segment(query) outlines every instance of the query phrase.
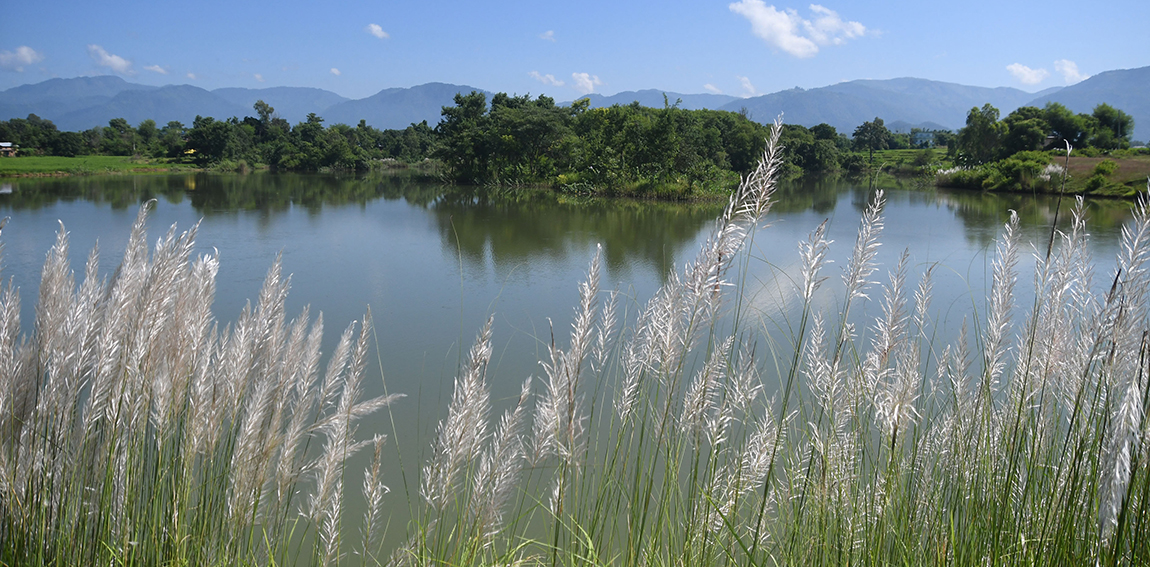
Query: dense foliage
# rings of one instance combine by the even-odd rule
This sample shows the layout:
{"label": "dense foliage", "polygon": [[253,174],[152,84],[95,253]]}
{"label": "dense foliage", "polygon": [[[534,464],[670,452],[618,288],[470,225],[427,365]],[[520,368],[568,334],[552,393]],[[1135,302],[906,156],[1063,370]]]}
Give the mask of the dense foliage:
{"label": "dense foliage", "polygon": [[312,113],[304,121],[293,126],[275,114],[275,109],[261,100],[254,105],[257,116],[222,120],[197,116],[190,127],[174,120],[161,127],[149,118],[134,128],[123,118],[112,119],[108,126],[81,132],[62,132],[50,121],[31,114],[27,119],[0,120],[0,139],[18,144],[21,154],[67,156],[90,155],[139,156],[157,158],[181,158],[203,165],[225,163],[265,164],[278,170],[313,171],[323,168],[367,170],[373,162],[389,159],[412,163],[428,158],[435,140],[435,132],[424,121],[401,130],[378,130],[362,121],[355,127],[339,124],[324,127],[322,118]]}
{"label": "dense foliage", "polygon": [[594,188],[626,193],[652,188],[672,192],[707,186],[734,185],[739,180],[735,174],[748,172],[761,152],[767,129],[739,114],[709,110],[684,110],[668,102],[660,109],[632,105],[590,109],[585,99],[568,106],[558,106],[548,97],[511,96],[501,93],[493,96],[489,107],[484,93],[457,94],[454,107],[445,107],[437,130],[439,144],[433,155],[442,161],[457,181],[479,184],[548,184],[575,190]]}
{"label": "dense foliage", "polygon": [[1000,121],[1000,111],[988,103],[981,108],[972,108],[968,114],[966,126],[959,131],[956,144],[950,147],[952,157],[958,165],[973,166],[1007,158],[1021,152],[1049,149],[1064,149],[1068,143],[1075,149],[1117,150],[1129,148],[1134,127],[1133,117],[1105,103],[1096,106],[1091,114],[1074,114],[1062,104],[1051,102],[1041,109],[1030,106],[1018,108]]}

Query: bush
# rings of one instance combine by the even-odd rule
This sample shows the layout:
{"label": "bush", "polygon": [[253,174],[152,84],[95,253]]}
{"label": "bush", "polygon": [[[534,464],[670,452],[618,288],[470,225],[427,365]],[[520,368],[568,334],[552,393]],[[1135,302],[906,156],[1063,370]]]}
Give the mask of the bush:
{"label": "bush", "polygon": [[842,154],[840,160],[840,168],[850,172],[860,172],[866,169],[868,164],[865,156],[856,152]]}
{"label": "bush", "polygon": [[984,180],[983,188],[994,191],[1002,190],[1009,191],[1029,190],[1037,188],[1041,185],[1041,175],[1050,159],[1044,154],[1033,152],[1019,152],[1013,156],[993,163],[989,167],[992,173]]}
{"label": "bush", "polygon": [[1119,167],[1117,163],[1110,159],[1104,159],[1098,163],[1093,170],[1094,175],[1099,176],[1108,177],[1117,171]]}
{"label": "bush", "polygon": [[986,166],[980,166],[972,168],[962,168],[958,167],[941,170],[936,173],[936,185],[943,187],[949,187],[969,189],[982,189],[986,180],[990,177],[992,172],[990,168]]}

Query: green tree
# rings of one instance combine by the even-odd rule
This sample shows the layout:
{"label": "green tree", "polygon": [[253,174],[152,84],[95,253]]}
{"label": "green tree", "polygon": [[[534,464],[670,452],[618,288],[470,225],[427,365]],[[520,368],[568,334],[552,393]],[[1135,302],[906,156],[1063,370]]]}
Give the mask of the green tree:
{"label": "green tree", "polygon": [[41,118],[35,114],[29,114],[26,119],[14,118],[8,121],[0,122],[0,140],[13,142],[19,146],[22,154],[37,153],[51,153],[53,148],[60,133],[52,122]]}
{"label": "green tree", "polygon": [[1004,158],[1019,152],[1025,151],[1040,150],[1045,146],[1051,127],[1045,119],[1043,110],[1036,107],[1026,106],[1015,110],[1002,121],[1005,126],[1005,132],[1002,142],[1000,157]]}
{"label": "green tree", "polygon": [[101,145],[101,150],[104,154],[125,156],[134,154],[136,150],[136,130],[123,118],[115,118],[109,121],[109,125],[103,128],[103,133]]}
{"label": "green tree", "polygon": [[810,128],[810,131],[816,140],[836,140],[838,136],[837,130],[831,125],[825,123],[821,123]]}
{"label": "green tree", "polygon": [[83,136],[79,133],[75,132],[60,132],[51,147],[51,151],[52,155],[67,157],[73,157],[85,153],[86,149]]}
{"label": "green tree", "polygon": [[1056,137],[1056,147],[1064,147],[1064,142],[1068,142],[1074,147],[1086,147],[1091,131],[1090,125],[1085,115],[1076,115],[1063,105],[1055,102],[1045,104],[1043,111],[1043,117],[1050,127],[1052,135]]}
{"label": "green tree", "polygon": [[485,93],[473,91],[466,95],[459,93],[454,96],[454,106],[442,107],[442,118],[435,130],[441,140],[435,155],[442,161],[456,179],[466,182],[485,182],[489,177],[489,168],[488,157],[490,149],[486,136],[487,128],[487,105]]}
{"label": "green tree", "polygon": [[210,117],[202,117],[197,115],[193,122],[193,126],[186,134],[186,147],[194,152],[194,159],[201,163],[215,162],[224,159],[232,159],[237,158],[235,133],[231,125],[224,121],[217,121]]}
{"label": "green tree", "polygon": [[1092,146],[1103,149],[1120,149],[1129,147],[1134,127],[1134,121],[1133,117],[1105,103],[1097,105],[1093,110],[1092,115],[1096,123],[1090,142]]}
{"label": "green tree", "polygon": [[998,155],[1006,127],[998,121],[999,115],[998,109],[987,103],[980,109],[976,107],[971,109],[968,113],[965,127],[960,130],[957,137],[957,152],[956,161],[966,165],[973,165],[986,163],[993,160]]}
{"label": "green tree", "polygon": [[180,121],[169,121],[159,132],[158,144],[164,155],[170,158],[175,158],[182,157],[185,146],[185,127]]}
{"label": "green tree", "polygon": [[139,124],[136,129],[136,138],[138,142],[138,148],[139,152],[154,156],[162,155],[162,150],[158,143],[159,135],[159,131],[154,120],[150,119],[146,119]]}
{"label": "green tree", "polygon": [[868,152],[868,159],[873,166],[873,152],[876,150],[882,150],[888,148],[892,137],[891,133],[885,126],[881,118],[876,117],[873,121],[865,122],[854,130],[853,137],[854,144],[856,149],[866,149]]}

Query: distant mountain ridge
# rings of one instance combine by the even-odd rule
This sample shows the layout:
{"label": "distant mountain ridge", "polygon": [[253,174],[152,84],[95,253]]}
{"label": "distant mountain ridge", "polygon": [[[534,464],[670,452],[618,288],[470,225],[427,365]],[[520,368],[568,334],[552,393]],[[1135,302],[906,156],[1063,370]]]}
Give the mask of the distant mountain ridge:
{"label": "distant mountain ridge", "polygon": [[247,113],[254,116],[253,106],[258,100],[262,100],[273,107],[277,115],[293,124],[304,121],[309,113],[315,113],[323,117],[326,109],[350,99],[332,92],[317,88],[299,87],[272,87],[261,89],[235,88],[223,88],[212,90],[211,93],[222,98],[232,104],[244,108]]}
{"label": "distant mountain ridge", "polygon": [[367,98],[342,102],[329,108],[323,116],[327,124],[343,123],[355,126],[361,120],[374,127],[384,129],[402,129],[411,124],[426,121],[433,128],[440,120],[442,107],[454,105],[454,96],[458,93],[467,94],[473,91],[489,93],[474,87],[441,83],[428,83],[423,85],[407,88],[389,88]]}
{"label": "distant mountain ridge", "polygon": [[[1060,102],[1075,112],[1087,113],[1103,101],[1132,115],[1136,121],[1133,139],[1150,142],[1150,66],[1142,68],[1102,72],[1074,85],[1031,93],[1008,87],[986,88],[915,78],[850,81],[813,89],[791,89],[747,99],[715,94],[685,94],[653,89],[623,92],[608,96],[592,94],[585,97],[593,107],[633,103],[656,108],[677,103],[684,109],[715,109],[747,113],[751,118],[767,124],[782,112],[785,123],[809,126],[826,122],[849,136],[859,124],[879,117],[892,127],[906,130],[912,127],[958,129],[964,125],[968,110],[989,103],[999,109],[1003,117],[1022,105],[1042,106],[1048,102]],[[124,118],[134,125],[150,117],[160,126],[173,119],[189,125],[197,114],[221,119],[254,115],[253,103],[260,98],[275,108],[278,115],[295,124],[314,111],[328,124],[345,123],[354,126],[361,120],[376,128],[400,128],[425,120],[432,126],[438,123],[442,106],[452,106],[455,93],[490,92],[466,85],[432,83],[406,88],[388,88],[364,99],[352,100],[322,89],[298,87],[275,87],[262,89],[222,88],[211,91],[188,85],[148,86],[130,83],[116,76],[51,79],[40,83],[19,86],[0,92],[0,120],[25,117],[31,113],[53,121],[60,129],[76,131],[105,125],[113,118]]]}
{"label": "distant mountain ridge", "polygon": [[687,110],[710,109],[717,109],[725,105],[741,99],[730,95],[712,94],[687,94],[664,91],[656,89],[647,89],[638,91],[626,91],[608,96],[597,94],[590,94],[575,100],[588,99],[591,108],[612,106],[616,104],[627,105],[637,101],[640,105],[655,108],[662,108],[665,104],[674,105],[678,102],[678,107]]}
{"label": "distant mountain ridge", "polygon": [[736,111],[744,108],[754,119],[765,122],[782,113],[785,122],[807,126],[826,123],[849,135],[860,124],[878,117],[887,122],[901,121],[912,124],[932,122],[949,129],[956,129],[964,125],[968,110],[989,103],[999,109],[1003,116],[1033,99],[1035,94],[1007,87],[987,88],[913,78],[900,78],[885,80],[856,80],[809,90],[793,89],[738,101],[726,105],[721,109]]}

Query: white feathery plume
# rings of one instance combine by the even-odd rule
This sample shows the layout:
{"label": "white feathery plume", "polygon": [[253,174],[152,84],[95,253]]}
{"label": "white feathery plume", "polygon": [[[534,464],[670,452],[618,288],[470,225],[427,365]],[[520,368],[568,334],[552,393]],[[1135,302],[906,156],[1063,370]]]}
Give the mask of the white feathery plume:
{"label": "white feathery plume", "polygon": [[707,427],[711,412],[715,409],[720,395],[721,379],[727,368],[727,358],[735,337],[728,337],[711,354],[704,366],[697,372],[684,397],[683,406],[680,422],[683,432],[689,435],[700,433],[708,433],[707,437],[712,440],[712,447],[717,432],[712,432],[712,427]]}
{"label": "white feathery plume", "polygon": [[580,284],[580,302],[573,325],[570,349],[565,352],[554,344],[554,337],[549,348],[551,361],[542,363],[547,379],[544,383],[544,392],[537,404],[534,426],[534,445],[532,449],[532,462],[536,462],[549,455],[556,455],[569,464],[575,463],[581,453],[582,434],[585,418],[581,409],[580,381],[584,359],[595,321],[596,305],[600,275],[601,251],[597,251],[591,262],[587,279]]}
{"label": "white feathery plume", "polygon": [[479,537],[488,538],[495,535],[502,526],[502,510],[511,496],[519,478],[525,458],[521,434],[526,413],[526,403],[530,396],[531,377],[524,381],[517,404],[503,415],[492,437],[491,447],[484,454],[475,475],[469,508],[475,523]]}
{"label": "white feathery plume", "polygon": [[997,390],[999,379],[1005,368],[1014,299],[1014,288],[1017,278],[1016,272],[1018,243],[1020,238],[1018,213],[1012,210],[1009,222],[1005,225],[1003,235],[997,247],[996,257],[993,263],[992,287],[985,336],[983,381],[979,395],[985,404]]}
{"label": "white feathery plume", "polygon": [[651,339],[650,326],[641,316],[631,340],[626,344],[622,350],[623,379],[620,388],[620,393],[613,404],[621,422],[626,423],[632,415],[640,396],[640,387],[643,376],[647,369],[647,353],[651,348]]}
{"label": "white feathery plume", "polygon": [[618,289],[611,291],[603,306],[599,321],[596,327],[596,338],[590,362],[593,372],[601,373],[605,370],[615,336],[616,328],[616,314],[618,295]]}
{"label": "white feathery plume", "polygon": [[[1100,502],[1098,523],[1104,539],[1109,539],[1116,529],[1121,508],[1132,477],[1132,456],[1140,454],[1143,437],[1143,425],[1145,418],[1143,405],[1146,375],[1144,362],[1139,371],[1125,379],[1126,384],[1120,385],[1116,408],[1113,415],[1105,453],[1100,471],[1102,476],[1099,489]],[[1145,359],[1146,337],[1144,333],[1143,338],[1142,355]]]}
{"label": "white feathery plume", "polygon": [[882,211],[885,204],[885,198],[883,190],[878,190],[863,215],[853,251],[843,276],[843,280],[846,287],[848,300],[858,297],[866,298],[865,288],[872,283],[869,279],[877,269],[875,261],[880,243],[879,238],[884,228],[884,223],[882,217]]}
{"label": "white feathery plume", "polygon": [[[347,459],[374,441],[355,442],[355,421],[389,404],[398,397],[394,395],[360,401],[371,326],[370,312],[361,322],[359,336],[351,350],[351,359],[341,380],[342,388],[335,411],[319,420],[314,428],[325,436],[323,452],[314,465],[317,477],[316,493],[309,499],[309,516],[319,529],[319,537],[322,548],[322,558],[325,565],[336,563],[340,557],[340,524],[343,490],[343,466]],[[349,331],[354,330],[355,322],[349,326]],[[350,333],[345,331],[344,336],[349,337]]]}
{"label": "white feathery plume", "polygon": [[375,435],[372,441],[374,448],[374,456],[370,465],[365,471],[363,488],[365,499],[367,503],[362,530],[363,542],[362,554],[365,560],[371,560],[376,558],[376,553],[380,546],[384,521],[384,496],[391,491],[382,481],[381,467],[382,463],[382,448],[387,437],[383,435]]}
{"label": "white feathery plume", "polygon": [[432,455],[423,470],[420,494],[434,508],[442,510],[454,494],[464,470],[481,455],[482,446],[487,436],[487,423],[490,406],[489,394],[486,382],[486,370],[491,354],[491,331],[493,318],[489,318],[478,336],[460,373],[455,382],[453,395],[448,410],[448,416],[438,424],[437,434],[432,446]]}
{"label": "white feathery plume", "polygon": [[824,220],[809,236],[806,241],[800,241],[801,274],[803,281],[802,296],[805,303],[809,303],[815,292],[828,277],[820,275],[822,266],[831,261],[826,259],[826,255],[833,240],[826,239],[826,228],[829,220]]}
{"label": "white feathery plume", "polygon": [[[300,449],[307,436],[309,419],[319,402],[319,390],[316,386],[323,328],[323,317],[321,312],[312,325],[300,362],[300,368],[296,375],[291,416],[284,430],[282,448],[278,456],[278,462],[275,466],[277,487],[276,492],[276,502],[282,502],[291,497],[290,490],[301,476],[303,464]],[[306,308],[301,318],[306,320]]]}

